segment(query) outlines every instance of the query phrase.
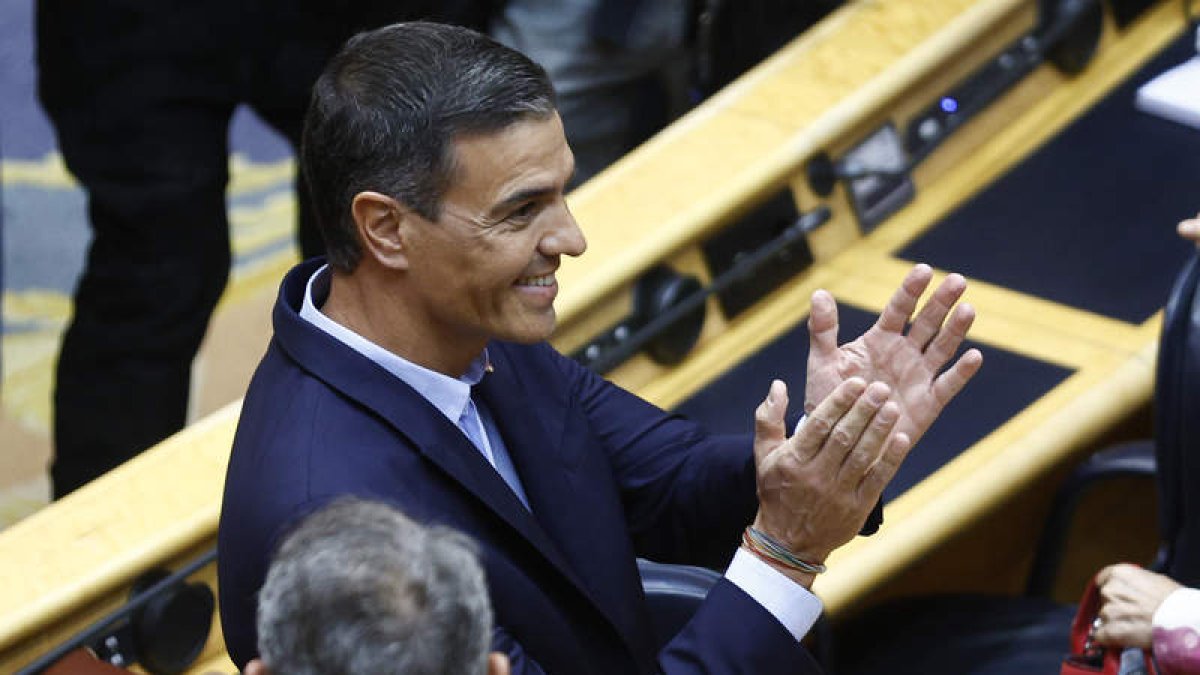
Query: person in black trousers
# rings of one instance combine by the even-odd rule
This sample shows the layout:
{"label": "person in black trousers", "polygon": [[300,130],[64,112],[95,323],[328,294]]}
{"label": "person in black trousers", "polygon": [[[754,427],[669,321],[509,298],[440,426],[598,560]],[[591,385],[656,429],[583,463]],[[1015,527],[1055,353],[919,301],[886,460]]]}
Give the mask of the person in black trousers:
{"label": "person in black trousers", "polygon": [[[76,294],[74,316],[66,332],[57,366],[54,399],[54,459],[51,470],[54,498],[61,497],[181,428],[185,423],[191,365],[230,270],[231,256],[224,192],[228,178],[228,124],[237,105],[245,103],[297,147],[312,84],[327,59],[356,31],[400,20],[422,18],[475,26],[485,26],[490,0],[317,2],[312,0],[199,0],[165,3],[152,0],[116,0],[106,3],[39,0],[37,8],[37,55],[40,101],[54,126],[66,165],[86,190],[93,238]],[[305,259],[323,251],[301,179],[297,178],[298,244]]]}

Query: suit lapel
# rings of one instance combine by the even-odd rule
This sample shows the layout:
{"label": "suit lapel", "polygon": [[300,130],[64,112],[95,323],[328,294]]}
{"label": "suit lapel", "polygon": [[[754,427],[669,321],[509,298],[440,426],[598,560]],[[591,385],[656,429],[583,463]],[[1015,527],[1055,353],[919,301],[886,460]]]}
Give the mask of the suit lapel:
{"label": "suit lapel", "polygon": [[569,571],[569,566],[548,535],[495,470],[462,432],[419,393],[375,363],[301,318],[296,310],[302,303],[307,280],[321,263],[311,261],[293,269],[285,279],[273,316],[276,343],[300,366],[331,387],[383,418],[415,448],[486,505],[562,571]]}
{"label": "suit lapel", "polygon": [[648,637],[631,633],[648,624],[644,620],[630,619],[621,606],[629,588],[640,589],[630,550],[627,557],[632,573],[621,575],[620,589],[584,583],[586,579],[613,579],[613,569],[602,569],[609,561],[581,550],[579,544],[591,536],[592,540],[625,542],[621,509],[602,521],[621,531],[618,536],[581,529],[574,514],[604,500],[590,490],[592,481],[568,481],[571,449],[563,445],[564,420],[571,402],[545,401],[522,383],[512,363],[501,361],[476,389],[492,413],[522,482],[533,513],[528,511],[500,476],[461,431],[414,389],[359,353],[298,316],[308,279],[324,261],[318,259],[297,265],[285,278],[273,315],[276,343],[303,369],[388,422],[421,453],[485,505],[529,543],[601,612],[624,639]]}
{"label": "suit lapel", "polygon": [[[628,637],[639,621],[630,618],[626,591],[641,589],[630,551],[623,555],[619,548],[627,541],[623,513],[617,503],[605,517],[596,518],[595,509],[606,509],[613,499],[610,487],[593,477],[582,479],[576,475],[580,466],[581,441],[563,433],[573,402],[544,395],[545,383],[523,382],[524,373],[504,359],[507,350],[490,349],[495,372],[487,374],[477,387],[477,392],[492,412],[521,480],[534,515],[570,564],[567,575],[618,630],[621,635]],[[622,574],[613,561],[614,556],[629,567],[628,574]],[[606,555],[596,555],[597,544],[601,545]],[[614,578],[619,586],[632,587],[619,589],[612,585]]]}
{"label": "suit lapel", "polygon": [[[485,504],[559,568],[569,569],[565,561],[546,532],[520,501],[498,473],[461,431],[416,391],[376,366],[383,375],[382,382],[374,382],[359,378],[348,393],[379,414],[407,438],[424,455]],[[341,382],[333,385],[339,387],[351,384]]]}

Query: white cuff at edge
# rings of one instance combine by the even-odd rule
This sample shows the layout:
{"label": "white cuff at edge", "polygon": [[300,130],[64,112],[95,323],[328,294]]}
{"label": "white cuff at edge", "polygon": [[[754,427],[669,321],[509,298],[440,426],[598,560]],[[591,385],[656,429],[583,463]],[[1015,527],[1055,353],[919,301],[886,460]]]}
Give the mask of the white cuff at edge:
{"label": "white cuff at edge", "polygon": [[772,615],[799,641],[810,631],[823,610],[823,604],[815,595],[748,551],[739,547],[724,576],[749,595]]}
{"label": "white cuff at edge", "polygon": [[1193,589],[1184,587],[1172,592],[1163,602],[1155,612],[1152,619],[1153,627],[1169,629],[1188,626],[1200,630],[1200,589]]}

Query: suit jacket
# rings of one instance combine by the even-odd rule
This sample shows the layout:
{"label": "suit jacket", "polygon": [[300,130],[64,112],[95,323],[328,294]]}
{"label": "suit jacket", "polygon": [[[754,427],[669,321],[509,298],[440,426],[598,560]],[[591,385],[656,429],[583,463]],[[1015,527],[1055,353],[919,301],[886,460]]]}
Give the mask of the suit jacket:
{"label": "suit jacket", "polygon": [[496,618],[495,648],[509,653],[516,673],[606,673],[695,672],[798,673],[816,669],[809,656],[771,615],[732,583],[722,579],[686,629],[656,657],[634,555],[667,562],[718,565],[728,561],[756,507],[751,439],[710,436],[693,423],[661,411],[555,352],[549,345],[490,344],[489,355],[494,368],[476,388],[498,424],[530,503],[528,511],[463,433],[414,390],[377,365],[300,318],[306,282],[322,261],[299,265],[286,276],[273,315],[275,334],[246,395],[229,465],[219,532],[220,617],[230,655],[240,667],[256,653],[255,602],[277,540],[302,516],[338,496],[349,494],[391,502],[419,521],[453,526],[479,541]]}

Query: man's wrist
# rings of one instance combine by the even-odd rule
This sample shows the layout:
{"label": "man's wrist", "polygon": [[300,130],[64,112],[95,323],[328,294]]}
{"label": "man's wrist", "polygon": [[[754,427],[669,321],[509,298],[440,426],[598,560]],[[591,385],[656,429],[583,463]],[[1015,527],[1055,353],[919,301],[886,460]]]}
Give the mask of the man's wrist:
{"label": "man's wrist", "polygon": [[824,571],[824,562],[835,547],[815,547],[811,545],[798,544],[785,535],[779,534],[788,530],[786,523],[778,518],[772,519],[765,514],[760,505],[760,509],[747,530],[755,530],[789,552],[793,556],[806,562],[801,567],[820,568],[816,569],[803,570],[819,573]]}
{"label": "man's wrist", "polygon": [[792,581],[810,591],[816,577],[815,573],[802,571],[789,566],[784,565],[768,557],[751,548],[744,545],[740,548],[752,555],[757,559],[770,566]]}
{"label": "man's wrist", "polygon": [[744,549],[739,548],[725,574],[727,579],[740,588],[769,612],[798,640],[802,639],[811,629],[823,610],[822,603],[810,590],[792,580],[781,571]]}
{"label": "man's wrist", "polygon": [[776,563],[784,567],[804,573],[819,574],[826,571],[825,565],[821,562],[814,562],[812,558],[806,558],[796,554],[785,544],[752,525],[744,529],[742,541],[745,547],[759,557]]}

